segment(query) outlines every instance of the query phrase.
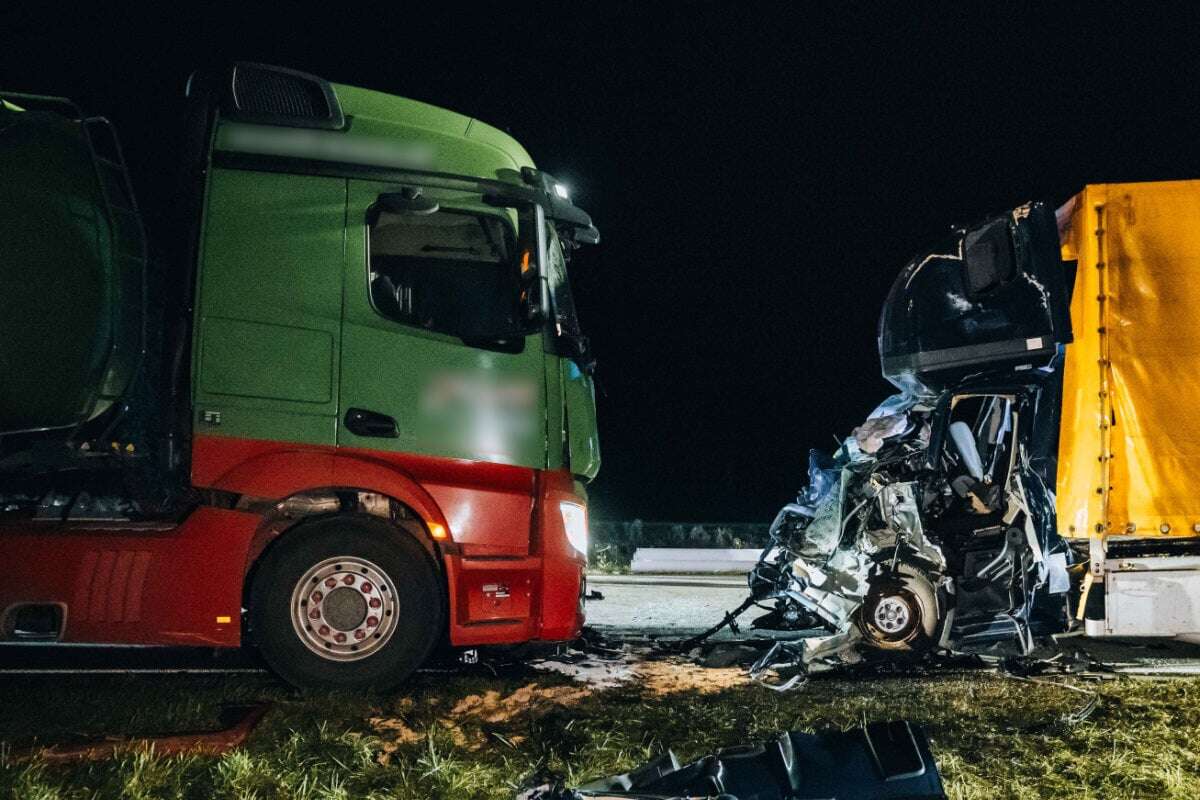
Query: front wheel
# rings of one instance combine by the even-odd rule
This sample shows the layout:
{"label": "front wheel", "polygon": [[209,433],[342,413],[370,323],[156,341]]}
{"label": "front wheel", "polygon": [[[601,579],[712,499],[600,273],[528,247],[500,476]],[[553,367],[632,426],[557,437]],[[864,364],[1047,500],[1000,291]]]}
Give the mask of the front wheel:
{"label": "front wheel", "polygon": [[254,579],[249,610],[251,633],[267,663],[285,680],[300,687],[341,688],[390,687],[401,682],[424,662],[444,630],[444,606],[439,579],[428,555],[411,536],[374,517],[348,514],[306,522],[288,532],[266,554]]}

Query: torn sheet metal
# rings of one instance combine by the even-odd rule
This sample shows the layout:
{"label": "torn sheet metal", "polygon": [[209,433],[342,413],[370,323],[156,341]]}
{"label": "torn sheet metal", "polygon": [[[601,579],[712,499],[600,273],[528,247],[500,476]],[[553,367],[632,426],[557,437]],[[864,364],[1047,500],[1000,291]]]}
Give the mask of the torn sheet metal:
{"label": "torn sheet metal", "polygon": [[885,800],[937,800],[946,796],[926,735],[920,726],[904,721],[892,721],[847,731],[829,731],[813,734],[795,731],[781,733],[766,741],[729,748],[682,766],[670,750],[636,771],[594,781],[574,790],[564,787],[561,778],[541,775],[533,780],[534,786],[519,793],[516,800],[583,800],[587,798],[657,798],[661,800],[720,797],[724,800]]}
{"label": "torn sheet metal", "polygon": [[1066,570],[1072,554],[1053,530],[1053,519],[1029,508],[1042,486],[1030,464],[1032,390],[993,389],[961,387],[931,401],[887,401],[890,407],[906,419],[872,431],[892,431],[870,455],[862,450],[859,434],[847,438],[832,458],[813,455],[810,485],[778,515],[770,530],[770,545],[749,577],[752,597],[767,613],[754,621],[754,628],[772,630],[826,629],[829,634],[780,647],[758,664],[760,673],[771,667],[808,668],[818,663],[857,661],[864,650],[1029,653],[1036,633],[1058,631],[1065,623]]}
{"label": "torn sheet metal", "polygon": [[1054,215],[1037,202],[956,231],[953,244],[913,260],[896,281],[880,322],[880,350],[885,376],[902,390],[879,405],[832,454],[810,453],[809,484],[777,516],[770,530],[770,542],[749,578],[752,601],[768,612],[752,623],[758,629],[791,631],[823,627],[828,635],[780,646],[756,666],[761,674],[773,666],[791,668],[857,660],[867,651],[1028,654],[1037,634],[1061,631],[1067,623],[1065,603],[1073,554],[1056,533],[1053,490],[1063,343],[1071,338]]}

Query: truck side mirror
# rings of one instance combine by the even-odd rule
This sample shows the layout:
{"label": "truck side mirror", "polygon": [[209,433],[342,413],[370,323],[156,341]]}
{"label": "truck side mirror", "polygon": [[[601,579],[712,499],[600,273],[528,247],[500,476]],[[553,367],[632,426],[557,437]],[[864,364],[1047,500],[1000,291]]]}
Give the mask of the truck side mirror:
{"label": "truck side mirror", "polygon": [[578,227],[570,227],[564,226],[565,235],[574,245],[594,245],[600,243],[600,236],[599,232],[594,225],[589,225]]}

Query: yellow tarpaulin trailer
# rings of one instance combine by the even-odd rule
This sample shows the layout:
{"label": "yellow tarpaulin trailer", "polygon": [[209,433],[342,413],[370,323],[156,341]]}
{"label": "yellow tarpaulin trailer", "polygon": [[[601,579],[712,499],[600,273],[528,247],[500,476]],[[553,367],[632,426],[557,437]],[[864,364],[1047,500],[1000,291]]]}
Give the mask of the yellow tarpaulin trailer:
{"label": "yellow tarpaulin trailer", "polygon": [[1114,543],[1152,539],[1177,543],[1179,537],[1200,537],[1200,180],[1089,185],[1058,211],[1064,259],[1078,262],[1070,312],[1075,341],[1066,348],[1056,503],[1059,528],[1063,536],[1092,539],[1091,585],[1103,581],[1107,600],[1103,631],[1089,620],[1089,634],[1187,634],[1200,626],[1200,557],[1154,557],[1114,558]]}
{"label": "yellow tarpaulin trailer", "polygon": [[1064,239],[1064,258],[1078,261],[1071,310],[1075,342],[1067,348],[1057,499],[1058,518],[1062,534],[1077,537],[1103,533],[1145,536],[1200,536],[1200,181],[1183,181],[1089,185],[1063,209],[1069,213]]}

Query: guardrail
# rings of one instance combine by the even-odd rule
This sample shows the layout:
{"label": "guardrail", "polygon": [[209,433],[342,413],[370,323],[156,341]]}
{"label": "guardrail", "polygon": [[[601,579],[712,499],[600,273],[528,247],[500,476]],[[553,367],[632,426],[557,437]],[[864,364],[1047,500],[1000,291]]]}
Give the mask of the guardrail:
{"label": "guardrail", "polygon": [[601,520],[591,519],[591,563],[602,570],[623,570],[629,568],[634,554],[639,548],[740,550],[745,549],[758,551],[765,546],[768,538],[769,523],[687,523]]}
{"label": "guardrail", "polygon": [[694,548],[639,548],[634,552],[631,562],[631,573],[734,573],[743,574],[749,572],[757,562],[762,549]]}

